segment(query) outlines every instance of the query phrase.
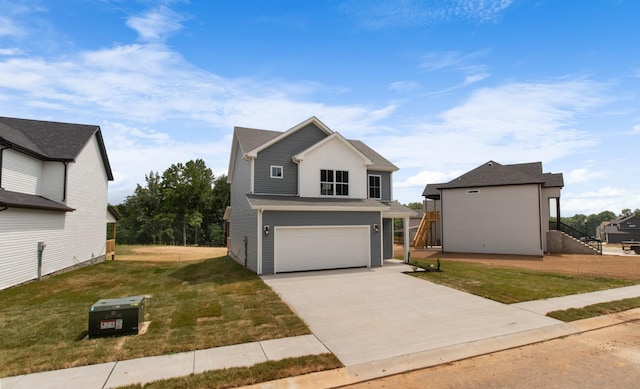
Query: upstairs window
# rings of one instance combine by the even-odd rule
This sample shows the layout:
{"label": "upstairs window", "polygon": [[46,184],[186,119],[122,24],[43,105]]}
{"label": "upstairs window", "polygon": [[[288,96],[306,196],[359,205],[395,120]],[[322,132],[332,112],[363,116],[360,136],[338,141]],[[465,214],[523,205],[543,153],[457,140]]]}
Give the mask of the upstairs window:
{"label": "upstairs window", "polygon": [[376,199],[381,199],[381,176],[379,175],[369,175],[369,198]]}
{"label": "upstairs window", "polygon": [[349,182],[348,171],[333,170],[321,169],[320,186],[320,194],[323,196],[349,196]]}
{"label": "upstairs window", "polygon": [[282,166],[278,166],[272,165],[270,170],[271,172],[270,177],[273,178],[283,178],[283,168]]}

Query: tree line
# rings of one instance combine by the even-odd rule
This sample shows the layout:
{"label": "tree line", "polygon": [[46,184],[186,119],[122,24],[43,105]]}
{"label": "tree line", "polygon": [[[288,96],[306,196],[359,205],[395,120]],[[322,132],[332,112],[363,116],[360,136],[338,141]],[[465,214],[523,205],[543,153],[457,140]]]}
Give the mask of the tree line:
{"label": "tree line", "polygon": [[230,201],[230,190],[226,175],[215,177],[211,169],[207,167],[203,160],[198,159],[182,163],[173,164],[160,175],[157,171],[145,175],[145,186],[137,185],[133,194],[127,197],[123,203],[115,206],[121,217],[117,226],[117,242],[123,244],[188,245],[223,246],[225,242],[223,214]]}

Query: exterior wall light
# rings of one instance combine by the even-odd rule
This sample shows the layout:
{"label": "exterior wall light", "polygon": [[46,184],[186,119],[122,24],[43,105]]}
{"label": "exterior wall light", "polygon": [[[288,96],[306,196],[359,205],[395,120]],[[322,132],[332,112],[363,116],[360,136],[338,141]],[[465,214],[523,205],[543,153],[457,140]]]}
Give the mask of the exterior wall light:
{"label": "exterior wall light", "polygon": [[378,224],[374,224],[373,226],[374,230],[376,233],[379,232],[379,226]]}
{"label": "exterior wall light", "polygon": [[264,234],[268,236],[270,232],[270,228],[269,225],[264,225]]}

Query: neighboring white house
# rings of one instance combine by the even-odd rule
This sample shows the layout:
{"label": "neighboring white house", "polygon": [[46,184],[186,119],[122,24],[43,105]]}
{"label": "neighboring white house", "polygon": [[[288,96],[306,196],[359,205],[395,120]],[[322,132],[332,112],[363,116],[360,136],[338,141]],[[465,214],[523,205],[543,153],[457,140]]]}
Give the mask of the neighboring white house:
{"label": "neighboring white house", "polygon": [[440,230],[442,234],[442,252],[453,252],[503,254],[540,255],[551,250],[548,241],[551,217],[559,216],[559,202],[563,179],[562,174],[543,173],[541,162],[509,165],[502,165],[492,160],[446,183],[438,184],[428,184],[423,193],[426,199],[435,201],[438,208],[441,209]]}
{"label": "neighboring white house", "polygon": [[107,187],[113,176],[99,126],[64,123],[0,117],[0,290],[49,274],[80,265],[104,260],[106,252],[106,223],[112,219],[107,210]]}

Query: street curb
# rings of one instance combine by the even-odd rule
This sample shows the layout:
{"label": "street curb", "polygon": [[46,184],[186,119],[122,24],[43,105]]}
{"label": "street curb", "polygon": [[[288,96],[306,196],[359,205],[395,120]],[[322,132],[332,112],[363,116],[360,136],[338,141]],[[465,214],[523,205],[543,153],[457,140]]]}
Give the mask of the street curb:
{"label": "street curb", "polygon": [[454,362],[492,353],[548,341],[617,325],[627,322],[640,320],[640,307],[631,310],[600,316],[533,330],[470,342],[387,359],[360,364],[326,371],[318,372],[245,386],[242,388],[249,389],[295,388],[314,389],[335,388],[368,381],[398,374]]}

